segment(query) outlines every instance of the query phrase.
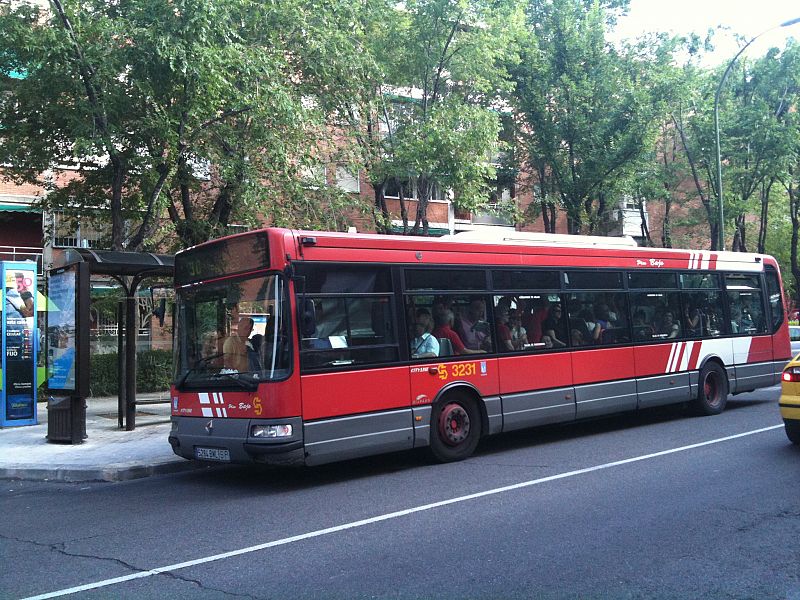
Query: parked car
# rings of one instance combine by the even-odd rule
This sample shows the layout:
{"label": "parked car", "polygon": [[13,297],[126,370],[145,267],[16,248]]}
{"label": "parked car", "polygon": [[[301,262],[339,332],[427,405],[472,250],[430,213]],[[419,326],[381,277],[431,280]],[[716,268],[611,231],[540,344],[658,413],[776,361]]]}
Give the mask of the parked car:
{"label": "parked car", "polygon": [[800,356],[796,356],[787,365],[784,369],[782,376],[782,391],[779,403],[780,411],[784,423],[786,434],[790,441],[796,445],[800,445]]}
{"label": "parked car", "polygon": [[789,328],[791,346],[791,350],[792,356],[797,356],[798,353],[800,353],[800,326],[790,325]]}

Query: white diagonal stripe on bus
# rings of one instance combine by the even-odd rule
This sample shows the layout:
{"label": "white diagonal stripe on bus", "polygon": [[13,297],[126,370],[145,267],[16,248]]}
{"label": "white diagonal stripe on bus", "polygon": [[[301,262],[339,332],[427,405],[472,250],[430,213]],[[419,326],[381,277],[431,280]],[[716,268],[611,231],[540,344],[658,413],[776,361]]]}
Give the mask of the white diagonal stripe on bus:
{"label": "white diagonal stripe on bus", "polygon": [[670,352],[666,368],[665,373],[669,373],[671,372],[671,368],[673,357],[674,356],[677,344],[672,342]]}
{"label": "white diagonal stripe on bus", "polygon": [[200,393],[198,394],[199,402],[202,404],[209,404],[210,402],[208,393]]}
{"label": "white diagonal stripe on bus", "polygon": [[676,345],[675,352],[672,357],[672,361],[670,367],[670,373],[676,372],[678,365],[679,359],[685,342],[677,342]]}
{"label": "white diagonal stripe on bus", "polygon": [[202,416],[207,417],[213,417],[213,409],[209,408],[202,408]]}
{"label": "white diagonal stripe on bus", "polygon": [[702,261],[701,262],[700,269],[702,270],[706,270],[709,268],[710,260],[711,256],[710,253],[705,252],[701,252]]}
{"label": "white diagonal stripe on bus", "polygon": [[693,347],[695,341],[685,342],[683,357],[682,356],[678,370],[683,371],[687,370],[689,365],[689,361]]}
{"label": "white diagonal stripe on bus", "polygon": [[679,342],[677,346],[676,352],[673,360],[673,364],[670,372],[674,372],[678,371],[680,362],[683,354],[685,351],[685,342]]}
{"label": "white diagonal stripe on bus", "polygon": [[29,597],[21,600],[44,600],[111,586],[117,584],[184,569],[277,547],[366,526],[468,501],[500,494],[572,477],[657,458],[725,442],[785,427],[780,424],[706,441],[575,470],[448,499],[317,530],[222,553],[139,572]]}

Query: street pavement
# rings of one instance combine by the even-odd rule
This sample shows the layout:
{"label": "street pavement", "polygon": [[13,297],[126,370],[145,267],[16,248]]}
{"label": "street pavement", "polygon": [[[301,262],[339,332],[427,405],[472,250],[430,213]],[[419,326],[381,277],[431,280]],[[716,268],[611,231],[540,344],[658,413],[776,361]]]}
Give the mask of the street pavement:
{"label": "street pavement", "polygon": [[[168,442],[170,403],[138,405],[135,431],[118,429],[117,397],[87,398],[86,438],[82,444],[51,443],[47,441],[47,405],[43,402],[38,404],[38,425],[0,428],[0,479],[76,482],[87,481],[121,481],[194,468],[199,465],[175,455]],[[168,400],[168,392],[161,394],[138,394],[137,400]]]}

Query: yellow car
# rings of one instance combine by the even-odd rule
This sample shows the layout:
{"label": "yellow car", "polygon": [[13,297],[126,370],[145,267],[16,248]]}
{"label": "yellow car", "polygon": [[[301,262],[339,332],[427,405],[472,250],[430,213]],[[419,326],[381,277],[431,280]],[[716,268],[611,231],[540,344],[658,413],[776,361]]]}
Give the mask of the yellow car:
{"label": "yellow car", "polygon": [[787,436],[792,443],[800,445],[800,354],[789,362],[785,368],[782,375],[782,391],[779,404],[781,415],[783,419]]}

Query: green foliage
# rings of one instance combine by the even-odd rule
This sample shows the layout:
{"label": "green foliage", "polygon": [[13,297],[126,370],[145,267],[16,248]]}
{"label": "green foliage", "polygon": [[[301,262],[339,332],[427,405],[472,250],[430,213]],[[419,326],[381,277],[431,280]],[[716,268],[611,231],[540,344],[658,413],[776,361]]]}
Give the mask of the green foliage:
{"label": "green foliage", "polygon": [[406,181],[416,179],[419,201],[413,232],[427,234],[427,205],[434,187],[453,190],[456,207],[472,208],[488,202],[489,182],[495,177],[493,161],[498,149],[499,115],[496,107],[512,88],[507,68],[518,61],[518,38],[522,15],[518,0],[487,1],[483,0],[414,0],[401,5],[377,1],[368,2],[364,17],[364,48],[375,67],[366,79],[357,111],[344,106],[339,112],[347,116],[358,151],[356,161],[366,170],[368,179],[377,189],[375,219],[380,230],[388,230],[388,216],[379,191],[388,180]]}
{"label": "green foliage", "polygon": [[567,214],[570,232],[588,232],[595,218],[590,209],[592,202],[600,197],[604,190],[611,191],[616,178],[650,148],[652,130],[657,114],[655,67],[668,61],[669,52],[657,52],[643,60],[640,48],[617,49],[605,41],[606,26],[614,20],[616,3],[609,6],[577,0],[530,0],[528,8],[528,26],[530,34],[525,45],[522,63],[515,69],[516,101],[525,123],[524,140],[532,168],[553,181],[540,181],[540,187],[551,189],[557,194]]}
{"label": "green foliage", "polygon": [[28,75],[13,85],[13,94],[0,98],[0,162],[14,166],[5,173],[18,182],[35,182],[40,173],[59,165],[76,164],[78,178],[46,197],[46,207],[81,214],[88,209],[104,209],[112,221],[110,245],[115,248],[141,249],[152,239],[160,218],[167,213],[184,245],[227,232],[229,223],[247,221],[247,216],[279,217],[285,210],[279,203],[310,202],[316,198],[297,188],[298,173],[331,134],[325,126],[325,103],[314,98],[346,95],[359,77],[360,56],[347,36],[357,18],[360,2],[287,1],[254,3],[247,0],[195,0],[177,4],[148,0],[133,0],[121,4],[92,0],[65,6],[54,0],[51,11],[41,11],[23,2],[0,8],[0,47],[11,49],[0,56],[0,72],[23,71]]}
{"label": "green foliage", "polygon": [[[158,392],[168,390],[172,379],[172,352],[167,350],[151,350],[137,353],[137,392]],[[112,396],[118,394],[118,356],[115,352],[111,354],[93,354],[90,358],[90,396]]]}

